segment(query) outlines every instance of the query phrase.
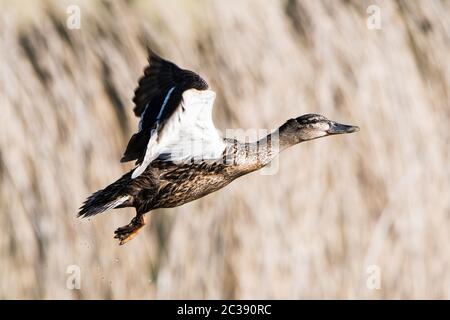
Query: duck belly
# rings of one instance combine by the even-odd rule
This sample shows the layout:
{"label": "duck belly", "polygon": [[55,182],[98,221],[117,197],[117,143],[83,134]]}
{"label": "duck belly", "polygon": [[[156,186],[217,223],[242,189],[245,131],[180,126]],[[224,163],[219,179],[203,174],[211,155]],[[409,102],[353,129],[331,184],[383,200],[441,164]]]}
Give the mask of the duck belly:
{"label": "duck belly", "polygon": [[214,172],[210,170],[191,170],[186,172],[177,174],[171,174],[168,180],[166,175],[164,180],[162,178],[160,187],[156,196],[156,200],[155,207],[162,208],[169,208],[179,206],[200,198],[218,190],[230,183],[231,181],[226,174]]}

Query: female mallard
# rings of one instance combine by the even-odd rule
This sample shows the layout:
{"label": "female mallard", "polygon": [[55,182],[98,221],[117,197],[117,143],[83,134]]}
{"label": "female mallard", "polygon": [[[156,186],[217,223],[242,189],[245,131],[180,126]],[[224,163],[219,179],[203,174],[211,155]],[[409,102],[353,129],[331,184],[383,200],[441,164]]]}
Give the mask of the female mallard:
{"label": "female mallard", "polygon": [[250,143],[220,137],[212,121],[212,108],[216,93],[208,89],[208,84],[198,75],[191,71],[181,69],[174,64],[149,51],[149,64],[139,82],[133,101],[135,105],[134,112],[140,119],[138,132],[131,137],[121,162],[136,160],[136,167],[118,180],[105,188],[92,194],[84,203],[79,212],[79,217],[89,217],[112,208],[135,207],[136,215],[129,224],[116,230],[115,237],[123,244],[133,238],[140,228],[144,226],[144,214],[154,209],[175,207],[200,198],[225,186],[238,177],[264,167],[281,151],[298,143],[330,135],[357,132],[359,127],[340,124],[329,120],[320,115],[310,114],[289,120],[273,133],[258,141]]}

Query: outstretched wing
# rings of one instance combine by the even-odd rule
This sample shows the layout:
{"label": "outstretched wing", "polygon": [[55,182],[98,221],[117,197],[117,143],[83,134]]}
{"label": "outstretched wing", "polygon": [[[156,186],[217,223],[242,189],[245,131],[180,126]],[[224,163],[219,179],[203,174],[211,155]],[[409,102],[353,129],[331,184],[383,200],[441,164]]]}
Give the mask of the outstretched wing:
{"label": "outstretched wing", "polygon": [[174,64],[168,61],[163,59],[149,49],[148,65],[144,71],[144,75],[140,80],[133,99],[135,106],[133,110],[136,116],[140,117],[139,127],[139,131],[131,137],[121,162],[137,160],[137,164],[141,163],[145,154],[147,145],[152,134],[152,130],[156,129],[157,124],[163,125],[166,119],[170,118],[181,101],[183,91],[193,88],[200,90],[204,90],[208,88],[207,83],[200,77],[192,71],[181,69]]}
{"label": "outstretched wing", "polygon": [[139,124],[139,131],[131,137],[121,162],[135,160],[138,167],[134,170],[132,178],[139,176],[153,160],[159,157],[173,161],[191,158],[210,158],[224,148],[223,142],[213,125],[211,116],[213,103],[215,96],[214,92],[207,90],[208,85],[200,76],[191,71],[181,69],[174,64],[150,52],[149,59],[149,66],[145,69],[143,78],[141,78],[133,100],[135,104],[134,113],[141,118]]}

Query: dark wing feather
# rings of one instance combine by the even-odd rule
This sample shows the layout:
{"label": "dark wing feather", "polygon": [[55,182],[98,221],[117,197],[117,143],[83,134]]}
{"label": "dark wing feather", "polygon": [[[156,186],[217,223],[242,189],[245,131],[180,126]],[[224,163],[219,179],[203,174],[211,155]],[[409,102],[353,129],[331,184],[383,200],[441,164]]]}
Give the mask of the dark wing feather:
{"label": "dark wing feather", "polygon": [[[167,119],[175,112],[181,101],[183,92],[188,89],[207,90],[209,85],[198,75],[192,71],[181,69],[173,63],[162,58],[149,49],[148,65],[144,71],[144,75],[139,81],[133,100],[135,106],[133,110],[136,116],[141,117],[140,130],[131,137],[121,162],[136,160],[138,165],[145,155],[147,144],[157,124],[162,128]],[[166,102],[163,112],[160,111],[165,102]]]}
{"label": "dark wing feather", "polygon": [[142,150],[146,150],[146,147],[151,135],[150,130],[146,130],[133,134],[128,144],[125,152],[122,158],[121,157],[121,162],[125,162],[132,161],[137,159],[140,164],[142,160],[143,155]]}
{"label": "dark wing feather", "polygon": [[[204,90],[208,89],[208,84],[198,75],[192,71],[181,69],[173,63],[162,58],[149,49],[149,56],[148,58],[149,64],[144,71],[144,75],[139,81],[138,87],[136,88],[133,100],[135,107],[133,110],[136,116],[140,117],[144,111],[147,105],[151,103],[153,99],[156,99],[166,95],[171,88],[177,85],[183,87],[183,91],[189,89],[194,88],[198,90]],[[161,105],[155,107],[158,109]]]}

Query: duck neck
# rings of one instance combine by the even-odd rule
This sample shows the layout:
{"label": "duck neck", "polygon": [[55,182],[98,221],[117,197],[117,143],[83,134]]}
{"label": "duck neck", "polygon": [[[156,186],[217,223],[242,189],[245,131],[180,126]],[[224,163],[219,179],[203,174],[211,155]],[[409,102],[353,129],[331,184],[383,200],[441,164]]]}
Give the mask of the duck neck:
{"label": "duck neck", "polygon": [[283,150],[293,145],[299,143],[288,134],[283,134],[282,127],[279,128],[263,138],[253,142],[243,142],[233,139],[226,141],[229,147],[226,163],[236,165],[238,169],[244,173],[255,171],[267,165]]}

